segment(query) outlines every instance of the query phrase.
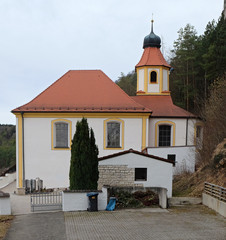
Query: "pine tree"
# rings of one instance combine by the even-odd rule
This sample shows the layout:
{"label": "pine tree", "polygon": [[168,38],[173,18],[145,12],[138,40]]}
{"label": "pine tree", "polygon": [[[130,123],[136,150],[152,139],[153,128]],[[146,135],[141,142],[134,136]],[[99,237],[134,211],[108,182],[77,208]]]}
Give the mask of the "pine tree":
{"label": "pine tree", "polygon": [[92,128],[90,131],[87,121],[84,117],[82,120],[77,122],[76,127],[76,131],[73,138],[72,142],[71,151],[71,161],[69,177],[70,179],[70,189],[74,190],[97,189],[98,171],[98,149],[95,143],[95,139],[94,134]]}

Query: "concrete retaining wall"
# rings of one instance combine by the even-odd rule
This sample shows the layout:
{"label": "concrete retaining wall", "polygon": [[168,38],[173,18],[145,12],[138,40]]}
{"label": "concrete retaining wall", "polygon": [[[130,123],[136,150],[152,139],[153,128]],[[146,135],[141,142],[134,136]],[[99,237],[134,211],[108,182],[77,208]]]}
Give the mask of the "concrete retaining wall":
{"label": "concrete retaining wall", "polygon": [[214,210],[223,216],[226,217],[226,203],[217,199],[218,198],[215,198],[205,193],[203,193],[202,196],[202,201],[203,205],[205,205],[210,208]]}
{"label": "concrete retaining wall", "polygon": [[0,177],[0,189],[5,187],[16,180],[16,172],[12,173],[8,173],[4,175],[6,176]]}
{"label": "concrete retaining wall", "polygon": [[168,201],[170,207],[173,206],[188,205],[193,205],[200,204],[202,203],[202,199],[201,198],[191,197],[171,197],[173,198],[169,198]]}
{"label": "concrete retaining wall", "polygon": [[[88,200],[87,193],[91,191],[64,191],[62,194],[62,207],[63,211],[87,211],[88,205]],[[103,191],[98,191],[99,195],[98,196],[98,210],[105,210],[107,206],[107,188],[103,187],[102,190]]]}

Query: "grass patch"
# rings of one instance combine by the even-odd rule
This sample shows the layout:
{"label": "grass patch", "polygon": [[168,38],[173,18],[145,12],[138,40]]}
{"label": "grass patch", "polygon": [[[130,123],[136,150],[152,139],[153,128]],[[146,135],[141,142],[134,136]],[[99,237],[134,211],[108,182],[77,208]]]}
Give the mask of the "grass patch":
{"label": "grass patch", "polygon": [[4,237],[6,233],[9,228],[14,217],[13,216],[9,216],[8,215],[4,216],[0,216],[0,240],[2,240]]}

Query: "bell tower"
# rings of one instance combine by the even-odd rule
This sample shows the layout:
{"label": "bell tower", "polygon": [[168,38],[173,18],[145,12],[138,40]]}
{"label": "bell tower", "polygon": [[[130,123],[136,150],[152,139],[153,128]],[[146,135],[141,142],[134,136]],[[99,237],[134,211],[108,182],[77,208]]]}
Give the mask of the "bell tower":
{"label": "bell tower", "polygon": [[142,56],[139,62],[135,67],[137,74],[137,95],[170,95],[169,86],[169,71],[171,67],[166,61],[163,56],[160,50],[161,45],[161,41],[160,37],[153,33],[153,21],[152,19],[151,24],[151,33],[144,38],[143,47],[144,51]]}

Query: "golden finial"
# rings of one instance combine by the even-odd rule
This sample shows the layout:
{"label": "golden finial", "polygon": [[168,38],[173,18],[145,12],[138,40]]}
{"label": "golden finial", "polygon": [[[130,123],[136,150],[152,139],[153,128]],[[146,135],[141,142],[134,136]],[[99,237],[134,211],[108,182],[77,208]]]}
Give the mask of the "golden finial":
{"label": "golden finial", "polygon": [[153,16],[153,12],[152,14],[151,27],[151,31],[153,34],[153,21],[154,23]]}

